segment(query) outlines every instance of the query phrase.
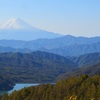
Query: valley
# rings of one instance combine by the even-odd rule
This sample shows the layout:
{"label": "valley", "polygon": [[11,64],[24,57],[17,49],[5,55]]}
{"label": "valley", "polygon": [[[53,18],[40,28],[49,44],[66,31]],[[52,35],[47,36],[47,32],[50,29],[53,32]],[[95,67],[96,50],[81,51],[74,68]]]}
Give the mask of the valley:
{"label": "valley", "polygon": [[0,100],[100,100],[100,0],[41,0],[1,0],[0,3]]}
{"label": "valley", "polygon": [[[34,88],[41,88],[42,85],[44,89],[46,87],[47,87],[47,91],[51,92],[48,90],[48,86],[50,86],[50,88],[55,88],[56,84],[60,84],[61,80],[66,80],[66,79],[70,80],[73,76],[73,80],[79,77],[82,75],[87,75],[82,77],[86,77],[87,79],[90,75],[90,77],[94,77],[96,75],[100,75],[100,37],[93,37],[89,38],[83,37],[76,37],[68,35],[61,37],[52,39],[38,39],[30,41],[14,40],[0,40],[0,89],[1,93],[4,91],[9,91],[14,89],[16,83],[32,84],[37,83],[41,84],[41,85],[34,87],[20,88],[21,90],[14,92],[13,92],[8,96],[9,95],[5,93],[1,96],[2,100],[9,100],[6,98],[10,98],[11,100],[15,99],[11,96],[14,95],[16,98],[16,94],[21,92],[20,91],[31,91],[30,90],[30,89],[35,91]],[[79,94],[74,95],[72,91],[72,94],[70,94],[62,99],[59,100],[61,100],[71,98],[76,98],[74,97],[81,98],[77,95],[81,95]],[[45,97],[43,97],[47,99],[45,100],[53,99],[53,94],[50,98],[48,95],[48,99]],[[84,97],[84,98],[88,98],[87,97],[86,93]],[[22,95],[18,98],[24,98]],[[28,100],[29,100],[31,96],[28,96]],[[25,92],[27,96],[28,95],[31,95],[29,94]],[[57,91],[56,97],[59,93]],[[56,83],[51,85],[50,83]],[[45,90],[41,90],[42,93]],[[39,97],[35,99],[39,100]],[[67,87],[70,88],[70,86]],[[70,90],[73,91],[73,90],[74,89]],[[33,91],[32,94],[34,94]],[[69,83],[64,83],[67,84]],[[90,83],[93,84],[95,83]],[[65,91],[64,89],[63,92]],[[31,97],[34,98],[36,97]]]}
{"label": "valley", "polygon": [[[98,53],[86,54],[79,57],[74,58],[70,58],[70,56],[68,60],[68,58],[51,53],[44,52],[38,51],[37,52],[29,53],[1,53],[0,56],[0,76],[2,77],[5,82],[9,84],[9,82],[7,82],[7,78],[12,84],[19,83],[52,83],[57,81],[57,80],[69,77],[74,76],[85,74],[90,75],[99,75],[100,73],[97,72],[99,72],[100,54],[100,53]],[[3,85],[0,89],[3,90]],[[6,76],[3,75],[7,74],[6,75]],[[94,68],[95,70],[92,69]],[[5,89],[6,91],[6,88]]]}
{"label": "valley", "polygon": [[[68,35],[62,37],[51,39],[38,39],[30,41],[14,40],[0,40],[0,89],[2,92],[5,91],[9,91],[13,89],[16,83],[23,83],[28,84],[33,83],[31,84],[38,83],[42,83],[41,85],[44,83],[56,83],[60,81],[61,80],[65,80],[71,77],[78,77],[81,75],[90,75],[88,76],[100,75],[100,37],[93,37],[89,38],[83,37],[76,37]],[[50,85],[51,88],[54,85]],[[19,91],[24,91],[24,89],[23,89]],[[5,94],[8,97],[5,93],[2,97],[3,98]],[[44,84],[43,87],[45,87]],[[13,95],[13,93],[10,94]],[[69,95],[68,98],[70,98]],[[22,98],[24,97],[19,97]]]}

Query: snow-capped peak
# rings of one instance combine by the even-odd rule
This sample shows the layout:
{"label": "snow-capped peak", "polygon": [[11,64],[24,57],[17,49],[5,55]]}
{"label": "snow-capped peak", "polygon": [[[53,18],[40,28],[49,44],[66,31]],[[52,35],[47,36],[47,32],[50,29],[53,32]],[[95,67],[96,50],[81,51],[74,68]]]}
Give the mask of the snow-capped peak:
{"label": "snow-capped peak", "polygon": [[36,28],[30,25],[21,19],[19,18],[12,18],[10,19],[0,27],[0,29],[36,29]]}

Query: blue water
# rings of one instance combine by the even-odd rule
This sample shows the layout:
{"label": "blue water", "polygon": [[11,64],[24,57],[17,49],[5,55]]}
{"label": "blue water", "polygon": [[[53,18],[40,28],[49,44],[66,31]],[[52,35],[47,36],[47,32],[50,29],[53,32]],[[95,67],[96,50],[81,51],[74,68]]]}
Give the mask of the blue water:
{"label": "blue water", "polygon": [[[38,84],[43,84],[41,83],[28,84],[22,83],[23,84],[19,83],[21,84],[15,84],[14,88],[12,90],[8,91],[0,91],[0,95],[1,95],[6,92],[9,94],[13,93],[12,92],[16,90],[17,91],[22,89],[26,87],[35,86],[40,85]],[[49,83],[52,84],[56,84],[54,83]]]}
{"label": "blue water", "polygon": [[40,85],[38,83],[36,84],[16,84],[12,90],[8,91],[8,94],[10,94],[14,91],[16,90],[17,91],[22,89],[26,87],[35,86]]}

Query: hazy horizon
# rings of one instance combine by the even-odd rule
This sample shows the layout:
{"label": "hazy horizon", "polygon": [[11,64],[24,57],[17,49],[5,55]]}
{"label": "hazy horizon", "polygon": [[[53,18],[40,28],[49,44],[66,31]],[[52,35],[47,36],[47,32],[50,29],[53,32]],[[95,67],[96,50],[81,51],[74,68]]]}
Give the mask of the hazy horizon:
{"label": "hazy horizon", "polygon": [[20,18],[27,22],[33,26],[41,29],[56,33],[58,33],[66,35],[81,36],[87,37],[100,36],[100,10],[99,12],[100,6],[100,2],[99,0],[93,1],[95,0],[86,0],[82,1],[78,0],[74,1],[76,0],[69,1],[71,0],[62,0],[64,1],[57,0],[53,1],[53,0],[48,1],[42,0],[43,1],[33,0],[28,1],[26,0],[20,0],[22,1],[14,0],[8,0],[10,1],[4,0],[0,0],[1,1],[0,6],[0,15],[1,13],[0,20],[0,25],[1,25],[11,18]]}

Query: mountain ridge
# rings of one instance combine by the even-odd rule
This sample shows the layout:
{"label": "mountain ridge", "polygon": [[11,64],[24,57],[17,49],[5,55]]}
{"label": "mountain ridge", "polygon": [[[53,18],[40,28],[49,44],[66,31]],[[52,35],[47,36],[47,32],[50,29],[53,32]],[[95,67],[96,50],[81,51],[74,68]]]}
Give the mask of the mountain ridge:
{"label": "mountain ridge", "polygon": [[[4,80],[8,79],[13,83],[30,83],[28,82],[32,83],[35,82],[39,83],[43,82],[41,83],[48,82],[54,82],[56,77],[61,74],[66,72],[67,71],[71,70],[76,69],[77,65],[78,64],[76,64],[70,60],[64,57],[51,53],[44,52],[38,51],[37,52],[27,53],[0,53],[0,75],[1,79],[3,77]],[[5,75],[6,73],[6,77]]]}
{"label": "mountain ridge", "polygon": [[[82,37],[82,39],[79,38],[81,37],[68,36],[70,35],[66,36],[65,36],[53,39],[38,39],[30,41],[16,40],[0,40],[0,46],[7,47],[11,47],[17,49],[30,49],[30,51],[42,51],[58,54],[64,56],[78,56],[88,53],[93,53],[100,52],[100,37],[98,36],[99,37],[94,37],[90,38]],[[69,39],[72,39],[73,37],[73,41]],[[84,42],[81,42],[82,41]]]}
{"label": "mountain ridge", "polygon": [[78,76],[84,74],[90,75],[91,76],[96,75],[100,75],[100,53],[92,53],[88,54],[82,55],[80,57],[76,57],[69,59],[71,60],[78,65],[78,69],[76,69],[72,71],[66,72],[66,73],[61,75],[57,77],[57,80],[70,77],[74,76]]}

